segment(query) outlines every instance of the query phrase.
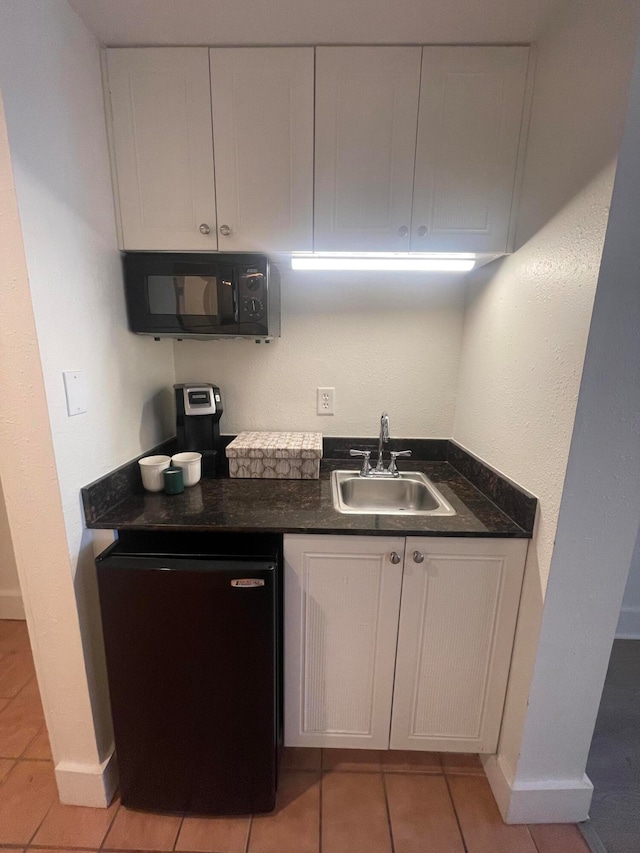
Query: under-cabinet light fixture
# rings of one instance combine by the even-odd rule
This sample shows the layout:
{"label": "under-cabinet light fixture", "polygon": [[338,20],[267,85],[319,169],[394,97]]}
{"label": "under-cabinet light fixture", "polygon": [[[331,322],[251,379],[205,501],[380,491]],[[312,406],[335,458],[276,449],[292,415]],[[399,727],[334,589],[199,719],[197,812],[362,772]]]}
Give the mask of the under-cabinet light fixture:
{"label": "under-cabinet light fixture", "polygon": [[292,270],[321,270],[400,271],[469,272],[476,264],[476,255],[472,253],[403,253],[381,252],[298,252],[291,255]]}

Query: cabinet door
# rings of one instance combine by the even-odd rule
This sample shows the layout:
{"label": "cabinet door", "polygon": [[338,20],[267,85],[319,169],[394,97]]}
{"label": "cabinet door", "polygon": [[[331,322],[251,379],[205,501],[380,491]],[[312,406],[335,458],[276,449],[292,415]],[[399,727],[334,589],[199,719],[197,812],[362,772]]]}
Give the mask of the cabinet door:
{"label": "cabinet door", "polygon": [[[289,535],[284,540],[285,570],[285,744],[291,746],[327,746],[382,749],[388,748],[398,617],[402,579],[403,538],[382,537]],[[393,551],[399,555],[398,563],[393,565],[391,558]]]}
{"label": "cabinet door", "polygon": [[218,48],[210,51],[216,185],[219,228],[218,242],[221,250],[311,251],[312,247],[313,196],[314,48]]}
{"label": "cabinet door", "polygon": [[421,49],[416,47],[320,47],[316,49],[316,110],[314,247],[316,251],[408,251],[418,106]]}
{"label": "cabinet door", "polygon": [[112,146],[115,161],[114,171],[122,235],[122,248],[132,250],[213,250],[217,249],[208,52],[206,48],[123,48],[107,50],[106,55],[111,112]]}
{"label": "cabinet door", "polygon": [[527,540],[408,538],[406,548],[391,731],[391,749],[401,749],[493,753],[497,745],[510,661],[527,545]]}
{"label": "cabinet door", "polygon": [[520,137],[522,131],[528,56],[527,47],[424,47],[423,55],[411,241],[411,251],[444,251],[503,252],[508,249],[508,236]]}

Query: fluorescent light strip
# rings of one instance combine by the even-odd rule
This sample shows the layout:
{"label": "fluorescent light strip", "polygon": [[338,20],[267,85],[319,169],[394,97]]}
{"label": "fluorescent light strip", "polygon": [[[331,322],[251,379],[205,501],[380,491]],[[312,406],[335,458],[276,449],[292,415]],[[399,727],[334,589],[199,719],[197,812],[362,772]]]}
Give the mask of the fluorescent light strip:
{"label": "fluorescent light strip", "polygon": [[325,270],[394,271],[468,272],[475,266],[475,255],[466,253],[435,254],[387,253],[343,253],[292,253],[291,264],[293,270]]}

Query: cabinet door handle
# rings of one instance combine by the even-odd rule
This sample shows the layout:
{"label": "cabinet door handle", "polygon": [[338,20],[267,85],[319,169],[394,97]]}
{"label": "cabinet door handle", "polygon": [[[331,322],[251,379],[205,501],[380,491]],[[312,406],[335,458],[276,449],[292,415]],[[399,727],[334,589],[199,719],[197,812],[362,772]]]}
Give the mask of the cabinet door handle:
{"label": "cabinet door handle", "polygon": [[417,236],[421,237],[425,237],[427,234],[427,230],[426,226],[420,226],[417,230]]}
{"label": "cabinet door handle", "polygon": [[206,223],[201,223],[199,227],[199,231],[204,235],[208,235],[210,232],[210,226]]}
{"label": "cabinet door handle", "polygon": [[408,236],[409,232],[409,228],[407,226],[403,225],[398,228],[398,234],[399,236],[404,237]]}
{"label": "cabinet door handle", "polygon": [[422,563],[424,560],[424,555],[420,552],[416,550],[413,553],[413,559],[415,563]]}
{"label": "cabinet door handle", "polygon": [[397,552],[393,551],[390,555],[390,560],[392,564],[396,565],[400,563],[401,561],[401,557]]}
{"label": "cabinet door handle", "polygon": [[221,235],[224,236],[229,236],[231,233],[231,229],[228,225],[224,224],[222,225],[221,225],[219,230]]}

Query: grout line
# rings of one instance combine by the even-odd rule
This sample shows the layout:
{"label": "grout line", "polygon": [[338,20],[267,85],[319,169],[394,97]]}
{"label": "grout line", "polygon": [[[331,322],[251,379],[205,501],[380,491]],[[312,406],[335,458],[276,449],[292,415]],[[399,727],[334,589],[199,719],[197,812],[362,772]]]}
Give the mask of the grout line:
{"label": "grout line", "polygon": [[248,853],[249,849],[253,820],[253,814],[249,816],[249,820],[246,840],[244,853]]}
{"label": "grout line", "polygon": [[380,774],[382,782],[386,813],[391,847],[391,853],[395,853],[395,847],[393,833],[393,829],[389,805],[388,796],[386,785],[385,773]]}
{"label": "grout line", "polygon": [[465,837],[452,793],[450,785],[450,780],[445,772],[443,775],[456,821],[456,822],[461,840],[465,853],[469,853]]}
{"label": "grout line", "polygon": [[535,853],[540,853],[540,849],[536,843],[535,839],[531,833],[529,825],[524,824],[525,827],[532,843],[533,849],[537,852]]}
{"label": "grout line", "polygon": [[175,851],[178,839],[185,819],[185,814],[183,813],[181,817],[177,832],[172,846],[172,851]]}
{"label": "grout line", "polygon": [[[101,842],[98,849],[102,850],[105,844],[107,838],[114,824],[121,807],[121,802],[119,802],[117,807],[114,811],[114,814],[105,832]],[[117,789],[114,795],[114,800],[119,796]]]}
{"label": "grout line", "polygon": [[322,769],[323,754],[321,750],[320,772],[318,781],[319,783],[319,798],[318,821],[318,853],[322,853],[322,830],[323,826],[322,823],[323,801],[323,784],[324,772]]}
{"label": "grout line", "polygon": [[25,846],[25,848],[30,847],[34,840],[37,834],[44,823],[49,814],[52,810],[57,801],[57,790],[54,795],[54,799],[47,810],[34,831],[30,837],[28,842]]}
{"label": "grout line", "polygon": [[[20,755],[18,760],[43,760],[43,759],[31,759],[26,758],[25,755],[28,750],[39,736],[43,729],[46,729],[46,724],[43,723],[42,727],[40,728],[25,747]],[[44,759],[45,761],[50,759]]]}

